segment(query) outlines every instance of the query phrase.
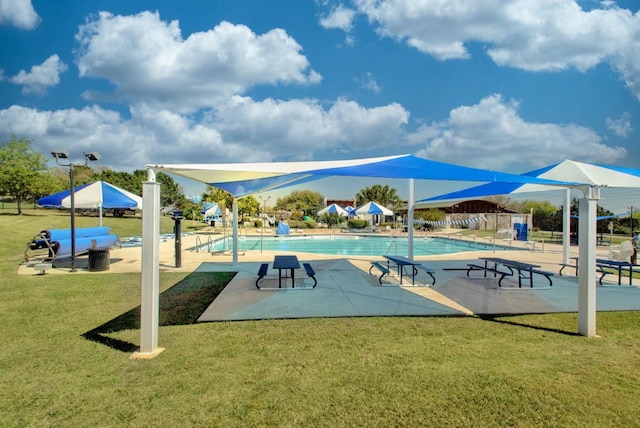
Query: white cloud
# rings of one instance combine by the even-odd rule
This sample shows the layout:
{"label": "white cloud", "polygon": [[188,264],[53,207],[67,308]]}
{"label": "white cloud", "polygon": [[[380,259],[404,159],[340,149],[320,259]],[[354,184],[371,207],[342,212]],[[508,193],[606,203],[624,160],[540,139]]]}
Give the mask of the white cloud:
{"label": "white cloud", "polygon": [[423,127],[420,132],[430,137],[425,148],[418,153],[428,158],[448,162],[505,171],[520,172],[554,163],[564,159],[569,159],[587,162],[612,163],[626,157],[627,153],[624,148],[606,146],[593,130],[572,124],[567,125],[527,122],[518,115],[518,102],[505,102],[500,95],[493,95],[483,99],[476,105],[459,107],[452,110],[447,121]]}
{"label": "white cloud", "polygon": [[340,4],[320,19],[320,25],[325,28],[330,29],[339,29],[346,32],[352,31],[353,21],[356,13],[353,9],[347,8]]}
{"label": "white cloud", "polygon": [[356,79],[356,82],[362,87],[376,94],[378,94],[381,90],[381,89],[372,73],[368,72],[365,78],[361,79]]}
{"label": "white cloud", "polygon": [[10,78],[9,81],[15,84],[23,86],[22,93],[32,93],[41,94],[49,87],[57,85],[60,81],[60,74],[67,70],[67,65],[61,61],[58,55],[54,54],[47,59],[42,64],[33,66],[29,72],[22,70],[16,75]]}
{"label": "white cloud", "polygon": [[633,130],[630,120],[630,114],[627,112],[617,119],[607,118],[606,122],[608,129],[612,131],[616,135],[627,139],[629,133]]}
{"label": "white cloud", "polygon": [[[216,105],[219,100],[235,94],[241,94],[253,86],[264,84],[315,84],[321,80],[321,76],[310,68],[307,58],[301,54],[302,47],[282,29],[275,29],[258,36],[245,26],[222,22],[211,30],[192,34],[186,39],[182,38],[178,21],[167,22],[161,21],[158,13],[143,12],[133,16],[116,16],[103,11],[98,18],[83,25],[76,37],[80,45],[77,55],[80,76],[105,78],[115,85],[119,96],[134,104],[142,102],[161,108],[169,107],[174,110],[185,112]],[[96,99],[97,94],[87,94],[89,98]]]}
{"label": "white cloud", "polygon": [[465,45],[472,42],[486,44],[486,51],[496,64],[531,71],[556,71],[570,68],[585,71],[603,62],[609,62],[623,77],[628,86],[640,100],[640,14],[606,4],[602,9],[583,10],[574,0],[479,0],[471,2],[466,0],[425,0],[418,2],[410,0],[355,0],[358,12],[366,15],[370,21],[378,25],[377,31],[382,35],[403,41],[419,50],[442,60],[468,58],[469,53]]}
{"label": "white cloud", "polygon": [[34,9],[31,0],[0,0],[0,24],[6,22],[16,27],[27,30],[30,30],[36,27],[40,20],[39,16]]}
{"label": "white cloud", "polygon": [[144,167],[146,163],[185,163],[259,161],[291,159],[313,159],[317,153],[344,151],[349,153],[365,149],[387,149],[404,135],[402,127],[407,123],[409,114],[399,105],[395,104],[373,108],[365,108],[352,101],[339,100],[326,109],[315,100],[282,101],[270,99],[258,102],[245,97],[236,96],[219,105],[216,110],[207,110],[194,117],[140,103],[130,109],[130,118],[124,118],[119,113],[94,106],[80,110],[72,109],[47,111],[15,106],[0,111],[0,137],[8,138],[11,133],[34,140],[34,148],[44,153],[56,148],[67,148],[78,153],[94,150],[102,154],[101,164],[120,170],[131,170]]}

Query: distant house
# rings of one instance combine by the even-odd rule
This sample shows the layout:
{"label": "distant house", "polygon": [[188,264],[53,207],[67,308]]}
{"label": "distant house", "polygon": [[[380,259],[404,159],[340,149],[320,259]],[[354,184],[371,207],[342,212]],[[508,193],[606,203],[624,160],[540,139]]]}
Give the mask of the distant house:
{"label": "distant house", "polygon": [[356,203],[355,199],[344,200],[338,199],[326,199],[323,208],[335,203],[336,204],[343,208],[347,208],[345,207],[350,206],[356,209]]}

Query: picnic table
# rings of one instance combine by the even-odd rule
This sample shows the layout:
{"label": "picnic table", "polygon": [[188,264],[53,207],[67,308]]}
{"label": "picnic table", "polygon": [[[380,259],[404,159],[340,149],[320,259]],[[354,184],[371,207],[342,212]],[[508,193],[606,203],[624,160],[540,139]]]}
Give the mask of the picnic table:
{"label": "picnic table", "polygon": [[[498,266],[503,266],[508,269],[513,276],[517,271],[518,277],[518,284],[519,288],[522,288],[522,279],[529,279],[530,288],[533,288],[533,274],[538,274],[546,277],[549,282],[549,286],[553,285],[551,280],[552,273],[539,270],[541,266],[539,265],[500,258],[488,257],[479,259],[484,261],[485,274],[486,276],[486,270],[492,270],[494,273],[498,271]],[[493,268],[489,268],[489,263],[493,263]]]}
{"label": "picnic table", "polygon": [[[621,261],[602,259],[596,259],[596,266],[601,275],[598,281],[600,285],[603,285],[602,281],[605,276],[610,273],[607,269],[612,269],[617,273],[618,279],[617,284],[622,286],[622,273],[628,270],[629,276],[629,285],[632,285],[633,273],[640,271],[635,268],[640,268],[640,265],[631,263],[626,261]],[[578,266],[579,257],[570,257],[576,264],[562,264],[560,271],[560,275],[562,275],[562,270],[566,267],[575,268],[575,275],[578,276]]]}
{"label": "picnic table", "polygon": [[602,280],[605,275],[609,273],[604,269],[613,269],[617,271],[618,277],[618,285],[621,285],[622,281],[622,272],[628,269],[629,277],[629,285],[632,285],[633,272],[637,272],[634,268],[640,267],[640,265],[634,264],[630,262],[622,261],[618,261],[602,259],[596,259],[596,265],[600,270],[602,274],[599,280],[600,285],[602,285]]}
{"label": "picnic table", "polygon": [[[279,288],[281,288],[283,278],[291,278],[292,282],[292,288],[295,288],[295,269],[300,269],[300,264],[296,255],[277,255],[274,257],[273,268],[278,269],[279,273]],[[287,275],[287,271],[289,271],[290,275]],[[284,270],[284,276],[282,275]]]}
{"label": "picnic table", "polygon": [[421,264],[420,262],[412,260],[406,257],[402,256],[394,256],[386,255],[382,256],[388,260],[388,267],[392,263],[396,266],[398,273],[400,277],[400,284],[402,284],[404,272],[406,267],[411,266],[411,271],[406,273],[411,276],[412,284],[415,284],[415,275],[417,274],[417,270],[416,266]]}

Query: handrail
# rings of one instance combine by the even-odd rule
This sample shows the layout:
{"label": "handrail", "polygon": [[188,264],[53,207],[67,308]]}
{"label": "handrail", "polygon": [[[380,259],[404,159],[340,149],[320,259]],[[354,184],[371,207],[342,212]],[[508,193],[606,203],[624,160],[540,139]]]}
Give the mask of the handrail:
{"label": "handrail", "polygon": [[389,246],[385,255],[389,255],[390,250],[391,252],[391,247],[394,246],[395,246],[395,252],[397,256],[398,250],[397,245],[397,241],[392,241]]}

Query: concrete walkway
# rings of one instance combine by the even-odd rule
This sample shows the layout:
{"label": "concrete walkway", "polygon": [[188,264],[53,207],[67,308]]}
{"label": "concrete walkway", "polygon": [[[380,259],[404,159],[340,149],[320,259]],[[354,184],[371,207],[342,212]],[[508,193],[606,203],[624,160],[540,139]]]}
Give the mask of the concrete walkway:
{"label": "concrete walkway", "polygon": [[[423,256],[415,258],[435,270],[436,284],[430,287],[431,279],[423,273],[418,274],[416,286],[399,286],[397,278],[390,277],[385,285],[380,285],[377,276],[368,273],[371,260],[383,260],[382,257],[348,257],[304,253],[296,254],[300,260],[311,263],[315,270],[318,283],[317,288],[309,288],[313,281],[307,278],[302,268],[296,272],[296,289],[287,288],[277,291],[277,272],[270,269],[259,290],[254,286],[260,263],[272,263],[275,253],[252,251],[239,256],[237,266],[233,266],[231,255],[190,250],[203,237],[185,236],[182,241],[181,266],[176,268],[175,244],[172,239],[160,243],[160,272],[230,271],[238,271],[237,275],[202,315],[199,321],[245,320],[291,318],[377,316],[432,316],[577,312],[578,282],[571,269],[564,269],[564,276],[558,276],[562,256],[560,246],[547,244],[543,252],[524,250],[468,252],[438,256]],[[541,265],[541,269],[554,273],[552,287],[519,289],[516,282],[508,278],[503,281],[503,288],[498,287],[496,278],[482,278],[482,273],[475,272],[472,279],[466,276],[466,271],[445,269],[464,268],[468,262],[478,262],[478,258],[495,256]],[[628,278],[624,278],[622,287],[612,283],[618,279],[613,275],[607,275],[607,286],[597,286],[597,311],[640,310],[640,280],[635,279],[632,286],[628,286]],[[86,256],[77,258],[75,275],[89,274],[94,275],[141,271],[141,247],[111,249],[109,270],[102,272],[88,272]],[[46,274],[69,274],[70,260],[56,261]],[[26,262],[18,270],[19,274],[36,276],[38,272]],[[547,280],[535,275],[536,285],[547,286]],[[599,257],[607,258],[608,248],[599,248]]]}
{"label": "concrete walkway", "polygon": [[[201,316],[199,321],[247,320],[291,318],[369,316],[430,316],[577,312],[578,285],[576,276],[553,276],[553,287],[546,287],[547,282],[543,277],[535,278],[544,288],[518,288],[517,281],[505,280],[502,287],[498,287],[496,278],[490,277],[468,278],[465,271],[449,271],[442,268],[459,268],[476,259],[448,261],[424,261],[426,265],[434,269],[437,281],[434,286],[423,285],[430,282],[427,276],[418,276],[419,284],[412,286],[399,286],[397,278],[390,278],[387,285],[380,285],[376,276],[367,273],[369,262],[361,260],[338,259],[334,260],[309,260],[317,274],[318,284],[316,288],[302,288],[313,283],[310,279],[296,278],[296,288],[287,287],[281,290],[259,290],[254,286],[259,263],[241,263],[235,278]],[[616,286],[597,287],[597,311],[640,310],[640,289],[636,286]],[[205,271],[229,271],[231,266],[223,263],[205,263],[198,269]],[[277,273],[271,285],[266,278],[261,286],[277,287]]]}

